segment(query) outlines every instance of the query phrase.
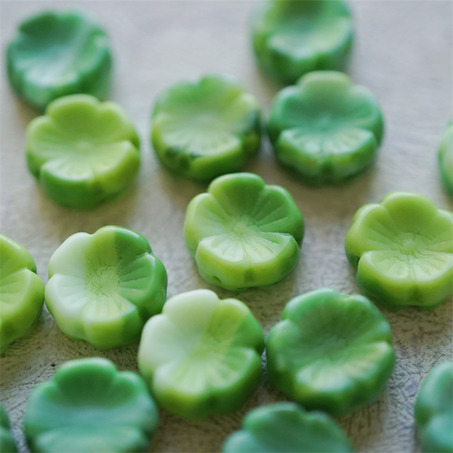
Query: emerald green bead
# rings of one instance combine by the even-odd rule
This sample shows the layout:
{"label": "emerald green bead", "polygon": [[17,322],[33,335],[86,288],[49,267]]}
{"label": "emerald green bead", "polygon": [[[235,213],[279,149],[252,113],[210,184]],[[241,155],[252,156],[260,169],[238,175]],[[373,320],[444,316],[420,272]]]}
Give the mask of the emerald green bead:
{"label": "emerald green bead", "polygon": [[141,377],[131,371],[118,371],[113,363],[103,358],[85,358],[67,362],[62,365],[51,380],[39,384],[33,389],[27,404],[24,417],[24,430],[31,452],[61,453],[66,452],[92,452],[119,453],[148,451],[149,443],[158,423],[158,411]]}
{"label": "emerald green bead", "polygon": [[49,198],[64,206],[79,209],[91,209],[108,200],[115,198],[131,184],[138,170],[140,162],[139,139],[133,125],[123,110],[113,102],[99,102],[96,98],[86,95],[72,95],[53,101],[48,107],[45,115],[34,119],[27,127],[26,148],[26,157],[29,170],[36,178]]}
{"label": "emerald green bead", "polygon": [[237,290],[251,287],[266,286],[278,282],[291,272],[297,264],[304,228],[303,218],[292,197],[285,188],[275,185],[266,185],[260,176],[250,173],[236,173],[219,177],[210,184],[207,193],[197,195],[188,205],[184,228],[185,241],[189,251],[195,259],[200,274],[209,282],[227,289]]}
{"label": "emerald green bead", "polygon": [[353,219],[345,240],[345,251],[350,262],[357,270],[357,281],[362,290],[371,298],[391,309],[397,309],[410,305],[418,306],[422,308],[432,308],[440,304],[453,294],[453,213],[439,209],[429,198],[412,193],[395,192],[389,194],[378,204],[368,204],[359,209]]}
{"label": "emerald green bead", "polygon": [[365,87],[353,85],[349,77],[343,73],[331,71],[315,71],[307,74],[300,79],[295,86],[286,87],[277,94],[271,105],[268,123],[268,131],[277,158],[280,163],[291,170],[305,183],[316,185],[327,183],[336,184],[341,183],[363,171],[372,164],[383,136],[383,117],[377,101],[372,93]]}
{"label": "emerald green bead", "polygon": [[415,418],[417,426],[418,436],[421,442],[423,453],[453,453],[453,362],[450,361],[439,364],[432,369],[423,381],[418,393],[415,403]]}
{"label": "emerald green bead", "polygon": [[318,70],[342,70],[345,66],[353,44],[353,22],[348,6],[341,0],[331,1],[327,0],[307,1],[279,0],[271,0],[266,2],[256,12],[253,22],[253,47],[258,64],[274,79],[284,84],[294,83],[298,78],[308,72]]}
{"label": "emerald green bead", "polygon": [[152,316],[160,312],[165,301],[167,285],[167,273],[162,263],[153,254],[149,244],[143,236],[133,231],[117,226],[104,226],[92,235],[84,232],[73,234],[54,252],[49,261],[49,279],[45,291],[46,305],[61,330],[72,339],[83,339],[99,349],[108,349],[125,345],[138,341],[145,322]]}
{"label": "emerald green bead", "polygon": [[32,331],[40,315],[44,301],[44,284],[36,273],[35,262],[27,250],[22,246],[4,235],[0,234],[0,349],[0,353],[4,352],[13,341],[26,335]]}
{"label": "emerald green bead", "polygon": [[343,294],[331,289],[324,288],[296,297],[289,302],[283,311],[282,320],[271,329],[266,346],[268,374],[271,382],[288,396],[308,409],[318,409],[334,415],[342,415],[376,400],[383,390],[393,370],[395,359],[390,326],[386,319],[372,303],[363,296]]}
{"label": "emerald green bead", "polygon": [[251,155],[256,153],[260,145],[261,137],[261,115],[259,106],[255,98],[246,92],[240,83],[232,77],[221,75],[207,75],[194,82],[180,82],[164,90],[157,99],[153,111],[151,138],[154,149],[161,162],[169,169],[184,176],[199,180],[208,180],[223,174],[240,170]]}
{"label": "emerald green bead", "polygon": [[225,442],[222,449],[222,453],[277,453],[349,453],[353,451],[351,442],[339,426],[329,417],[325,414],[320,412],[308,412],[296,404],[288,402],[281,402],[254,409],[247,414],[242,424],[242,429],[231,434]]}
{"label": "emerald green bead", "polygon": [[79,11],[68,11],[66,12],[44,12],[31,17],[20,24],[17,37],[7,47],[7,66],[10,83],[20,96],[31,105],[41,111],[54,99],[71,94],[84,93],[103,98],[109,88],[112,59],[109,40],[103,30],[89,17]]}
{"label": "emerald green bead", "polygon": [[453,195],[453,121],[451,121],[444,133],[441,140],[438,151],[438,163],[442,181],[444,187],[447,192],[451,195]]}
{"label": "emerald green bead", "polygon": [[207,290],[197,290],[180,294],[170,299],[165,303],[162,313],[150,319],[144,327],[138,354],[139,368],[159,405],[170,412],[189,419],[201,419],[211,415],[228,413],[241,407],[258,387],[262,372],[260,356],[264,348],[264,338],[262,328],[246,305],[235,299],[219,299],[214,292]]}
{"label": "emerald green bead", "polygon": [[0,453],[16,453],[17,451],[14,439],[11,433],[9,419],[5,409],[1,404],[0,407]]}

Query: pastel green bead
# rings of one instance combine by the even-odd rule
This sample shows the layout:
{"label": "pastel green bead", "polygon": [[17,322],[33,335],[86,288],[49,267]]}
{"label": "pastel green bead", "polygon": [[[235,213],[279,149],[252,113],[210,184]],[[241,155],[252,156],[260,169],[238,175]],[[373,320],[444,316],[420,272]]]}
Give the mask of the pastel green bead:
{"label": "pastel green bead", "polygon": [[0,353],[4,352],[13,341],[30,333],[33,329],[41,313],[44,300],[44,284],[37,274],[34,260],[24,247],[0,233],[0,349]]}
{"label": "pastel green bead", "polygon": [[113,363],[103,358],[85,358],[67,362],[62,365],[51,380],[38,384],[31,393],[26,407],[24,418],[24,431],[31,451],[40,453],[85,452],[125,453],[129,452],[148,451],[150,441],[158,423],[158,412],[155,404],[149,394],[145,384],[138,374],[128,371],[118,371]]}
{"label": "pastel green bead", "polygon": [[451,195],[453,195],[453,121],[451,121],[444,133],[441,140],[438,151],[438,163],[442,181],[444,187],[447,192]]}
{"label": "pastel green bead", "polygon": [[5,409],[1,404],[0,406],[0,452],[5,453],[16,453],[17,451],[14,439],[11,433],[9,419]]}
{"label": "pastel green bead", "polygon": [[199,180],[208,180],[223,174],[240,170],[248,159],[258,151],[261,139],[261,113],[256,99],[246,91],[236,79],[223,75],[207,75],[194,82],[178,82],[162,92],[156,101],[153,111],[151,137],[154,149],[161,162],[169,169],[184,176]]}
{"label": "pastel green bead", "polygon": [[31,105],[41,111],[54,99],[71,94],[84,93],[103,98],[109,88],[112,63],[112,59],[109,40],[104,32],[95,21],[79,11],[55,12],[48,11],[32,16],[20,24],[17,35],[7,48],[7,65],[9,81],[20,96]]}
{"label": "pastel green bead", "polygon": [[353,23],[349,8],[342,0],[331,1],[327,0],[307,1],[279,0],[271,0],[264,3],[256,12],[253,22],[253,47],[258,64],[274,79],[284,84],[294,83],[299,77],[308,72],[316,70],[342,70],[345,66],[353,44]]}
{"label": "pastel green bead", "polygon": [[331,289],[324,288],[295,297],[287,304],[283,312],[282,320],[271,329],[266,344],[268,375],[271,382],[285,394],[308,409],[318,409],[334,415],[342,415],[375,401],[383,391],[387,381],[393,370],[395,359],[390,326],[386,319],[372,303],[363,296],[343,294]]}
{"label": "pastel green bead", "polygon": [[44,191],[52,200],[66,207],[81,209],[91,209],[103,202],[115,198],[131,184],[138,170],[140,162],[139,139],[133,125],[122,108],[112,102],[99,102],[96,98],[86,95],[74,95],[61,98],[51,103],[48,107],[45,115],[34,119],[27,127],[26,144],[26,157],[29,170],[37,179]]}
{"label": "pastel green bead", "polygon": [[159,259],[154,256],[147,240],[141,235],[128,229],[116,226],[104,226],[93,234],[81,232],[70,236],[52,255],[49,262],[49,279],[45,291],[46,305],[62,332],[72,339],[83,339],[99,349],[108,349],[138,342],[144,323],[152,316],[160,312],[166,299],[167,273]]}
{"label": "pastel green bead", "polygon": [[353,219],[345,240],[345,251],[350,262],[357,270],[357,281],[362,290],[371,298],[391,309],[397,309],[410,305],[426,308],[432,308],[440,304],[453,294],[453,213],[439,209],[429,198],[412,193],[395,192],[389,194],[378,204],[368,204],[359,209]]}
{"label": "pastel green bead", "polygon": [[214,180],[210,185],[207,192],[196,196],[188,205],[184,228],[185,242],[190,253],[194,257],[201,276],[209,282],[227,289],[237,290],[252,287],[266,286],[278,282],[291,272],[297,264],[304,228],[303,217],[289,192],[282,187],[275,185],[266,185],[260,176],[250,173],[237,173],[222,176]]}
{"label": "pastel green bead", "polygon": [[453,362],[449,361],[440,364],[436,366],[431,370],[422,383],[415,401],[415,417],[418,435],[424,453],[453,453]]}
{"label": "pastel green bead", "polygon": [[197,290],[180,294],[168,300],[165,304],[162,313],[150,319],[144,327],[138,353],[139,368],[159,405],[165,409],[179,416],[191,419],[201,419],[211,415],[227,413],[239,409],[258,387],[262,373],[260,356],[264,348],[264,338],[262,328],[245,304],[235,299],[219,299],[214,292],[207,290]]}
{"label": "pastel green bead", "polygon": [[269,135],[277,158],[280,163],[291,170],[305,183],[316,185],[328,183],[333,184],[341,183],[363,171],[372,164],[383,136],[384,123],[381,111],[375,96],[365,87],[354,85],[346,74],[332,71],[315,71],[307,74],[300,79],[295,86],[286,87],[275,96],[270,109],[268,124]]}
{"label": "pastel green bead", "polygon": [[302,407],[290,402],[281,402],[257,408],[249,412],[243,421],[241,430],[235,432],[226,439],[222,449],[222,453],[327,453],[349,453],[353,451],[351,442],[339,426],[328,416],[320,412],[307,412]]}

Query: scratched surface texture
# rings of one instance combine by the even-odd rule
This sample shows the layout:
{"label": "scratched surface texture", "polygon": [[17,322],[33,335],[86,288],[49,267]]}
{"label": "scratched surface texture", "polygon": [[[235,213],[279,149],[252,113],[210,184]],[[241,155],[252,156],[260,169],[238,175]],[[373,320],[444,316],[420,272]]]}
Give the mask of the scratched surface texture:
{"label": "scratched surface texture", "polygon": [[[181,79],[193,79],[206,72],[230,73],[241,80],[249,91],[257,96],[265,113],[278,88],[256,70],[250,47],[249,20],[256,1],[39,1],[2,1],[1,6],[1,45],[2,49],[1,90],[0,209],[1,231],[25,246],[35,259],[40,277],[47,282],[47,264],[51,255],[64,239],[78,231],[92,232],[106,224],[122,225],[142,233],[166,266],[169,277],[168,296],[199,288],[212,288],[223,298],[235,294],[208,286],[200,277],[183,243],[182,229],[186,205],[192,197],[205,190],[206,186],[176,177],[160,166],[149,144],[150,109],[157,93],[168,85]],[[308,188],[277,166],[268,143],[264,143],[260,153],[245,169],[261,175],[267,183],[281,184],[290,191],[305,218],[306,230],[300,262],[291,275],[271,288],[247,290],[238,297],[246,302],[267,332],[278,321],[285,303],[295,295],[325,286],[349,293],[358,292],[354,273],[348,264],[343,249],[344,237],[353,214],[363,204],[380,200],[388,192],[400,190],[417,192],[429,196],[441,207],[449,209],[449,201],[439,185],[436,157],[436,148],[442,131],[453,112],[453,3],[449,1],[360,0],[351,2],[356,24],[356,43],[348,70],[355,82],[369,87],[380,100],[386,122],[386,135],[376,163],[372,169],[346,186],[336,187]],[[77,212],[60,207],[47,199],[28,172],[24,157],[25,128],[36,113],[15,97],[7,84],[3,60],[5,47],[21,20],[41,9],[79,7],[92,13],[104,26],[111,38],[115,56],[114,81],[110,98],[123,106],[136,125],[142,140],[142,166],[134,187],[121,199],[89,212]],[[383,310],[392,327],[397,358],[396,367],[384,393],[376,402],[338,420],[360,452],[401,453],[419,451],[415,433],[412,407],[420,382],[433,365],[452,357],[452,300],[431,311],[408,308],[395,313]],[[19,452],[28,452],[21,428],[27,397],[35,384],[51,378],[58,366],[67,360],[101,355],[113,360],[120,369],[136,370],[137,345],[101,352],[83,342],[67,339],[58,328],[45,308],[36,329],[30,336],[15,342],[1,358],[1,401],[9,412]],[[189,422],[162,411],[160,424],[150,449],[155,452],[218,452],[226,436],[238,427],[246,412],[256,406],[285,399],[280,393],[272,389],[264,373],[259,390],[239,412],[198,422]]]}

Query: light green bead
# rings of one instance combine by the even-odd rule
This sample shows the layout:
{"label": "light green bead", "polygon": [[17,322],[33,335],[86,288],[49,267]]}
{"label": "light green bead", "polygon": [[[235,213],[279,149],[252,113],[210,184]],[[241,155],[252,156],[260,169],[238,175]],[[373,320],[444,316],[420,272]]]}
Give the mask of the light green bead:
{"label": "light green bead", "polygon": [[7,47],[7,66],[10,83],[22,98],[32,106],[42,111],[54,99],[71,94],[84,93],[103,98],[109,88],[112,62],[109,40],[103,30],[89,17],[79,11],[55,12],[38,13],[20,24],[17,37]]}
{"label": "light green bead", "polygon": [[219,299],[214,292],[207,290],[198,290],[180,294],[170,299],[165,303],[162,314],[151,318],[144,327],[138,354],[139,368],[159,405],[165,409],[179,416],[192,419],[200,419],[211,415],[227,413],[239,409],[258,387],[262,373],[260,356],[264,347],[264,339],[261,327],[245,304],[235,299]]}
{"label": "light green bead", "polygon": [[259,65],[272,77],[283,84],[290,84],[295,82],[299,77],[308,72],[318,70],[340,70],[344,68],[353,43],[353,25],[351,15],[348,8],[344,2],[340,0],[331,1],[327,0],[306,1],[282,0],[270,0],[257,10],[253,22],[253,47]]}
{"label": "light green bead", "polygon": [[193,198],[187,208],[184,230],[185,239],[188,250],[194,257],[200,273],[209,282],[233,290],[270,285],[281,280],[293,270],[297,263],[304,230],[303,218],[292,197],[284,188],[276,185],[266,185],[260,176],[250,173],[236,173],[222,176],[213,181],[206,192]]}
{"label": "light green bead", "polygon": [[347,256],[350,262],[357,270],[357,281],[362,290],[376,301],[392,309],[397,309],[409,305],[418,306],[422,308],[432,308],[441,303],[453,294],[453,213],[438,209],[432,201],[426,197],[412,193],[396,192],[387,195],[379,204],[368,204],[359,209],[355,215],[346,237],[345,246]]}
{"label": "light green bead", "polygon": [[453,362],[449,361],[440,364],[431,369],[429,373],[425,378],[419,390],[415,403],[415,418],[417,426],[418,436],[421,442],[423,453],[453,453]]}
{"label": "light green bead", "polygon": [[334,415],[342,415],[374,401],[382,393],[393,370],[395,359],[390,325],[374,304],[363,296],[343,294],[331,289],[323,288],[294,298],[285,307],[281,321],[270,330],[266,346],[268,374],[271,382],[288,396],[308,409],[318,409]]}
{"label": "light green bead", "polygon": [[86,358],[67,362],[62,365],[51,380],[39,384],[33,389],[27,404],[24,417],[24,430],[31,452],[48,453],[79,452],[114,453],[139,452],[148,451],[150,441],[158,422],[158,411],[141,377],[131,371],[118,371],[113,363],[103,358]]}
{"label": "light green bead", "polygon": [[125,228],[114,226],[105,226],[93,234],[77,233],[71,236],[54,252],[49,263],[49,279],[45,292],[46,304],[60,329],[71,338],[85,340],[97,348],[108,349],[132,343],[138,341],[143,327],[148,318],[160,312],[166,298],[167,276],[164,266],[154,255],[146,239],[139,234]]}
{"label": "light green bead", "polygon": [[308,412],[296,404],[288,402],[281,402],[254,409],[247,414],[242,424],[242,429],[231,434],[225,442],[222,449],[223,453],[339,453],[349,453],[353,451],[352,444],[344,432],[330,417],[320,412]]}
{"label": "light green bead", "polygon": [[271,105],[268,126],[269,134],[276,156],[280,163],[294,172],[303,182],[316,185],[327,183],[342,183],[369,167],[374,160],[383,135],[383,120],[380,108],[374,95],[365,87],[353,85],[349,77],[343,73],[331,71],[315,71],[307,74],[301,78],[295,86],[286,87],[277,94]]}
{"label": "light green bead", "polygon": [[445,131],[442,137],[441,142],[439,146],[438,153],[438,163],[443,185],[446,191],[451,195],[453,195],[453,120],[448,126]]}
{"label": "light green bead", "polygon": [[30,333],[34,327],[40,315],[44,300],[44,284],[36,273],[36,267],[33,259],[26,249],[11,239],[0,234],[0,349],[0,353],[4,352],[13,341]]}
{"label": "light green bead", "polygon": [[168,88],[160,94],[154,106],[151,135],[153,147],[162,163],[168,168],[176,173],[198,180],[208,180],[223,174],[240,170],[251,155],[255,154],[259,147],[261,138],[260,108],[255,98],[246,92],[240,83],[232,77],[221,75],[208,75],[195,82],[180,82]]}
{"label": "light green bead", "polygon": [[130,185],[138,170],[140,162],[139,139],[133,125],[125,113],[117,104],[110,102],[101,103],[96,98],[86,95],[74,95],[64,97],[54,101],[47,107],[45,115],[34,119],[27,127],[26,148],[27,163],[30,171],[35,176],[49,198],[66,207],[81,209],[91,209],[103,202],[116,197]]}

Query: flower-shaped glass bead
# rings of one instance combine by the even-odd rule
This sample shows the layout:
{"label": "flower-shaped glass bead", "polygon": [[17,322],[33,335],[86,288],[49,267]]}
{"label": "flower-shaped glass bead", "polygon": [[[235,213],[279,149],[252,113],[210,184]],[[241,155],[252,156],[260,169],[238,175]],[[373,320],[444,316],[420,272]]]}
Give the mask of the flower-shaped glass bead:
{"label": "flower-shaped glass bead", "polygon": [[96,98],[86,95],[72,95],[53,101],[46,110],[46,115],[34,119],[27,128],[26,154],[28,166],[32,174],[36,177],[48,196],[55,201],[65,206],[82,209],[91,209],[106,200],[113,198],[129,186],[137,172],[140,161],[138,136],[133,126],[123,110],[117,105],[111,102],[100,103]]}
{"label": "flower-shaped glass bead", "polygon": [[330,183],[339,183],[361,172],[373,162],[383,135],[383,119],[380,108],[373,94],[365,87],[353,85],[349,77],[343,73],[331,71],[318,71],[307,74],[294,86],[286,87],[277,94],[271,105],[268,127],[270,136],[277,158],[282,164],[296,172],[304,182],[315,184]]}
{"label": "flower-shaped glass bead", "polygon": [[79,12],[47,12],[31,17],[20,25],[18,35],[9,45],[7,52],[7,64],[9,80],[17,92],[30,104],[42,111],[54,99],[71,94],[84,93],[100,97],[104,96],[109,86],[112,61],[109,41],[103,30],[90,18]]}
{"label": "flower-shaped glass bead", "polygon": [[16,453],[17,449],[16,448],[15,442],[10,430],[10,425],[8,416],[4,407],[0,405],[0,452],[5,453]]}
{"label": "flower-shaped glass bead", "polygon": [[439,146],[438,153],[438,160],[442,181],[446,191],[451,195],[453,195],[453,119],[446,129],[442,137],[441,142]]}
{"label": "flower-shaped glass bead", "polygon": [[67,362],[60,367],[52,379],[38,385],[33,389],[26,407],[24,419],[24,429],[27,441],[32,451],[53,453],[70,452],[115,452],[148,451],[149,441],[155,431],[158,421],[157,409],[142,378],[135,373],[127,371],[118,371],[111,361],[101,358],[86,358]]}
{"label": "flower-shaped glass bead", "polygon": [[157,401],[164,409],[183,417],[198,419],[212,415],[226,413],[238,409],[258,386],[262,373],[260,356],[264,347],[264,339],[261,327],[245,304],[235,299],[220,300],[211,290],[196,290],[173,297],[165,303],[162,314],[152,317],[144,327],[138,355],[139,368],[149,385]]}
{"label": "flower-shaped glass bead", "polygon": [[41,312],[44,300],[44,284],[36,273],[36,267],[33,259],[26,249],[6,236],[0,234],[0,353],[4,352],[13,341],[28,334],[33,328]]}
{"label": "flower-shaped glass bead", "polygon": [[296,266],[304,230],[303,218],[292,197],[284,188],[274,185],[266,185],[260,176],[249,173],[238,173],[219,177],[210,184],[208,191],[195,197],[188,205],[184,229],[186,245],[196,261],[200,274],[208,281],[228,289],[239,289],[270,285],[282,279]]}
{"label": "flower-shaped glass bead", "polygon": [[49,280],[45,292],[46,304],[60,329],[69,337],[75,339],[84,339],[99,349],[107,349],[132,343],[139,339],[143,326],[149,317],[160,312],[166,299],[167,275],[164,266],[154,255],[146,239],[139,234],[127,229],[115,226],[105,226],[92,235],[85,233],[77,233],[69,237],[53,254],[49,263]]}
{"label": "flower-shaped glass bead", "polygon": [[260,109],[256,100],[251,94],[246,93],[240,83],[233,78],[221,75],[208,75],[195,82],[183,82],[173,85],[161,94],[154,106],[151,135],[153,146],[159,158],[165,166],[177,173],[199,180],[207,180],[226,173],[240,170],[248,158],[258,150],[261,137]]}
{"label": "flower-shaped glass bead", "polygon": [[447,211],[438,209],[431,200],[423,196],[411,193],[397,192],[388,195],[378,204],[368,204],[359,209],[355,215],[346,237],[345,246],[347,256],[350,262],[357,270],[357,281],[363,291],[378,302],[385,305],[389,308],[396,309],[409,305],[431,308],[441,303],[453,294],[453,214]]}
{"label": "flower-shaped glass bead", "polygon": [[418,432],[418,436],[421,442],[423,452],[430,453],[434,452],[439,453],[449,453],[453,452],[453,362],[445,362],[436,366],[432,369],[424,380],[417,396],[415,404],[415,416]]}
{"label": "flower-shaped glass bead", "polygon": [[352,19],[348,8],[342,0],[331,1],[327,0],[307,1],[281,0],[270,0],[257,12],[253,27],[253,44],[256,58],[261,67],[275,79],[285,84],[293,83],[301,76],[309,71],[320,70],[343,70],[352,46],[353,38],[353,28]]}
{"label": "flower-shaped glass bead", "polygon": [[335,415],[341,415],[373,401],[381,394],[393,369],[395,359],[390,326],[386,319],[372,303],[363,296],[342,294],[330,289],[320,289],[294,298],[285,307],[281,321],[270,330],[266,347],[268,372],[270,381],[288,396],[308,409],[319,409]]}
{"label": "flower-shaped glass bead", "polygon": [[353,451],[351,442],[339,426],[328,416],[320,412],[308,412],[296,404],[288,402],[283,402],[257,408],[248,413],[242,424],[242,429],[229,436],[221,449],[223,453],[273,453],[277,452],[284,453],[349,453]]}

